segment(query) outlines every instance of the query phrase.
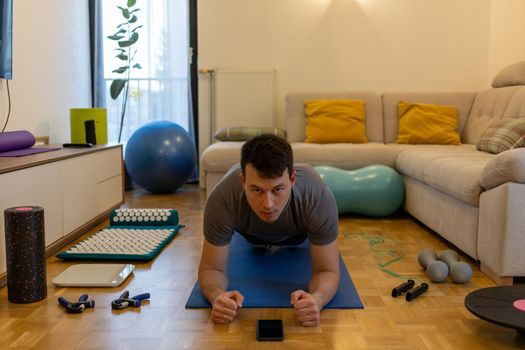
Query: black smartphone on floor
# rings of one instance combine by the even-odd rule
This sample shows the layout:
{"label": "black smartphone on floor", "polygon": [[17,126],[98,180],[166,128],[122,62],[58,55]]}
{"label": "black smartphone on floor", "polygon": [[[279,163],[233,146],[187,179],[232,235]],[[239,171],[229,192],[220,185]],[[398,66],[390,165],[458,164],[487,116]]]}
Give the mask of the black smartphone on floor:
{"label": "black smartphone on floor", "polygon": [[283,324],[282,320],[257,320],[256,333],[256,339],[260,341],[280,341],[284,340],[284,335]]}

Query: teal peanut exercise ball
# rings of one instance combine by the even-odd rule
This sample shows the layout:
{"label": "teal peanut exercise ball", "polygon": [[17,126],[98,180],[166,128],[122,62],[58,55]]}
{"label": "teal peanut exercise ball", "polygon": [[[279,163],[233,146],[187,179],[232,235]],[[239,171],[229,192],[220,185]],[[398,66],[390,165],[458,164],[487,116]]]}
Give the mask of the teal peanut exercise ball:
{"label": "teal peanut exercise ball", "polygon": [[314,167],[334,195],[338,208],[339,214],[346,213],[355,213],[373,217],[381,217],[390,215],[396,211],[403,203],[405,191],[405,187],[400,175],[393,169],[389,167],[381,165],[373,165],[354,170],[345,170],[329,166],[316,166]]}

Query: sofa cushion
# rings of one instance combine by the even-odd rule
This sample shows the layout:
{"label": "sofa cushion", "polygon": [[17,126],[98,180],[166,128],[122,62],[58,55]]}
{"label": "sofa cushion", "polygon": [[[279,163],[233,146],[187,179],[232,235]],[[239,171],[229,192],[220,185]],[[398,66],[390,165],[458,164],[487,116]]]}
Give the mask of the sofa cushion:
{"label": "sofa cushion", "polygon": [[455,156],[462,157],[466,154],[470,154],[475,151],[475,145],[469,145],[465,144],[459,145],[403,145],[389,144],[390,147],[394,147],[398,149],[399,155],[396,161],[396,169],[403,174],[411,177],[421,182],[426,183],[424,177],[425,168],[434,160],[442,156],[451,157]]}
{"label": "sofa cushion", "polygon": [[211,173],[225,173],[232,165],[239,163],[240,159],[241,148],[244,142],[218,142],[207,147],[202,153],[201,158],[202,170]]}
{"label": "sofa cushion", "polygon": [[422,103],[407,103],[403,101],[398,102],[399,128],[396,143],[401,144],[447,144],[456,145],[461,143],[458,133],[456,132],[458,120],[458,109],[454,106],[439,105]]}
{"label": "sofa cushion", "polygon": [[521,85],[525,85],[525,61],[519,62],[508,66],[504,68],[497,74],[492,83],[492,88],[497,88],[509,86]]}
{"label": "sofa cushion", "polygon": [[318,144],[302,143],[294,142],[292,146],[294,153],[294,162],[299,163],[308,163],[313,166],[320,165],[326,165],[348,170],[357,169],[369,165],[379,164],[389,166],[395,169],[395,161],[398,154],[398,150],[381,143],[353,144],[345,144],[341,143],[329,144]]}
{"label": "sofa cushion", "polygon": [[384,143],[394,143],[398,133],[398,102],[401,101],[416,103],[426,103],[442,105],[456,106],[458,109],[458,124],[457,131],[459,135],[462,135],[463,129],[467,121],[476,93],[472,92],[383,92],[382,97],[384,120]]}
{"label": "sofa cushion", "polygon": [[365,100],[365,112],[366,118],[365,122],[366,128],[366,136],[369,142],[383,142],[383,124],[381,98],[377,93],[371,92],[342,92],[338,93],[316,92],[305,92],[301,93],[296,93],[288,94],[285,98],[285,113],[287,137],[289,142],[305,142],[306,113],[304,104],[305,100],[326,99],[358,99]]}
{"label": "sofa cushion", "polygon": [[488,160],[486,156],[482,155],[475,156],[465,155],[464,157],[435,159],[425,170],[425,182],[430,186],[466,203],[475,206],[479,206],[479,196],[483,190],[480,184],[480,175]]}
{"label": "sofa cushion", "polygon": [[471,112],[462,135],[462,141],[465,143],[476,144],[485,130],[496,122],[505,117],[520,118],[525,117],[525,86],[511,86],[481,91],[477,94],[473,104]]}
{"label": "sofa cushion", "polygon": [[480,176],[485,165],[494,155],[485,152],[477,151],[474,145],[444,146],[434,146],[414,145],[413,147],[404,149],[399,155],[396,162],[397,170],[401,173],[428,185],[457,199],[474,206],[479,206],[479,196],[482,190],[480,183]]}
{"label": "sofa cushion", "polygon": [[364,143],[368,142],[365,133],[365,100],[340,99],[322,99],[318,100],[305,100],[306,119],[306,143]]}
{"label": "sofa cushion", "polygon": [[496,154],[504,151],[525,146],[525,118],[503,118],[490,127],[482,134],[478,143],[476,149]]}

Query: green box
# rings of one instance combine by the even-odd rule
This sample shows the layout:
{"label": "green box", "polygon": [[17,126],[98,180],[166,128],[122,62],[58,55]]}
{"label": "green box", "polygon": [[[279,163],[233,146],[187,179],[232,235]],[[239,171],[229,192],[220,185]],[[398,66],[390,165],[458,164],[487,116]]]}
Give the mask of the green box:
{"label": "green box", "polygon": [[97,144],[107,144],[107,110],[104,108],[70,108],[70,115],[71,141],[73,143],[86,143],[85,126],[84,122],[87,120],[94,120],[95,124],[95,131]]}

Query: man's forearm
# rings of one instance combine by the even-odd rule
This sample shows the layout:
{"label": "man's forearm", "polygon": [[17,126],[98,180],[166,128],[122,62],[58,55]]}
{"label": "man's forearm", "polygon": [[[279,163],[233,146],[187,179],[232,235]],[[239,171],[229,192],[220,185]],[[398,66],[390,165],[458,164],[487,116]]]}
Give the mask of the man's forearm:
{"label": "man's forearm", "polygon": [[226,274],[221,271],[217,270],[203,270],[199,272],[199,282],[201,290],[206,299],[212,304],[216,297],[227,289],[228,282]]}
{"label": "man's forearm", "polygon": [[323,308],[325,305],[331,301],[337,291],[338,286],[339,282],[339,273],[331,271],[324,271],[320,272],[314,272],[312,277],[309,283],[309,292],[314,298],[318,302],[319,308]]}

